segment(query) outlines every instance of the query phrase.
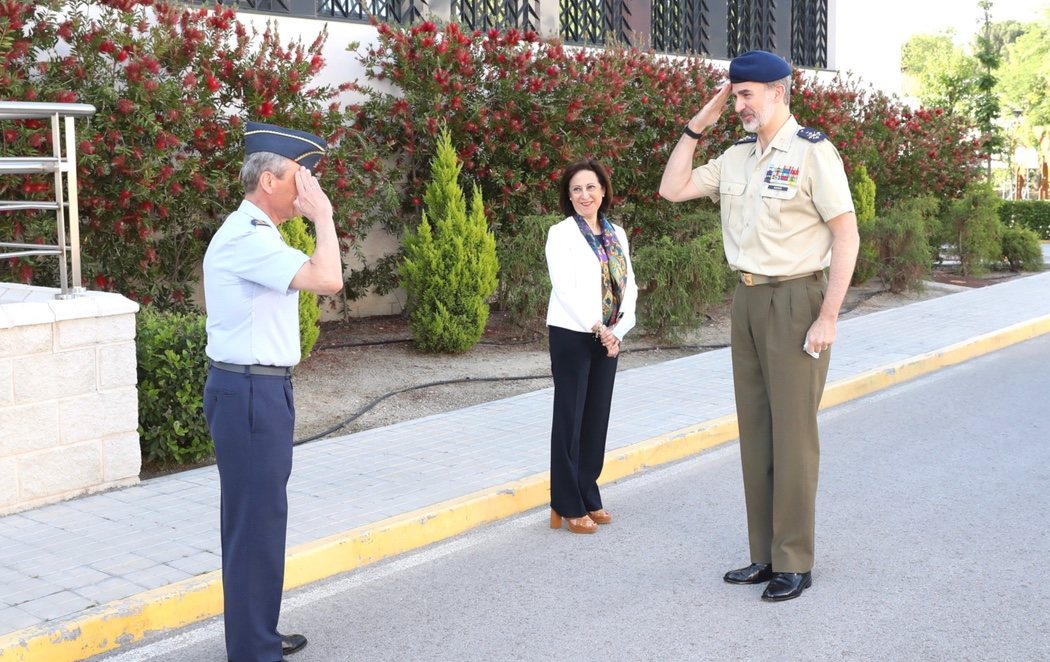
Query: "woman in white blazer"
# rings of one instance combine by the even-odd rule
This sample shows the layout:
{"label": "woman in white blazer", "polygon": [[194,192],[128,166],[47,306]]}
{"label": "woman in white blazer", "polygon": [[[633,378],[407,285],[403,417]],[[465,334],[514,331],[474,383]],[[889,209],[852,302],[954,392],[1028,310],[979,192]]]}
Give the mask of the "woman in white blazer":
{"label": "woman in white blazer", "polygon": [[601,165],[588,159],[569,166],[561,175],[559,204],[568,217],[550,228],[546,245],[546,258],[552,286],[547,317],[554,395],[551,443],[551,528],[561,528],[563,517],[572,533],[595,533],[599,524],[609,524],[613,518],[603,506],[597,483],[603,467],[610,408],[621,340],[635,324],[637,287],[629,255],[627,235],[622,227],[610,223],[605,216],[613,194],[608,174]]}

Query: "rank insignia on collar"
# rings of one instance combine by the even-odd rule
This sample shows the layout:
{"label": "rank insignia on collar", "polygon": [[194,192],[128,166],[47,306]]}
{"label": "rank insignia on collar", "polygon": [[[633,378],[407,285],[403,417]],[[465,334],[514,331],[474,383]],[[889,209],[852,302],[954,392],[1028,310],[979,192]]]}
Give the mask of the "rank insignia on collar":
{"label": "rank insignia on collar", "polygon": [[757,142],[757,134],[751,134],[733,143],[735,145],[745,144]]}
{"label": "rank insignia on collar", "polygon": [[254,226],[258,226],[273,227],[269,222],[263,220],[257,219],[252,219],[250,223]]}
{"label": "rank insignia on collar", "polygon": [[797,135],[813,143],[821,142],[827,138],[826,134],[816,129],[805,127],[798,129]]}

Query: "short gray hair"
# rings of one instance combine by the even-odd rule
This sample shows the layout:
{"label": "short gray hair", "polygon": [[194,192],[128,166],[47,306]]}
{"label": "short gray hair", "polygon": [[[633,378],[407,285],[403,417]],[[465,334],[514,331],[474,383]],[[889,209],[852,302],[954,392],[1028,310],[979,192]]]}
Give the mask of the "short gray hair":
{"label": "short gray hair", "polygon": [[289,166],[295,164],[291,159],[271,152],[256,152],[247,156],[240,171],[240,178],[246,194],[252,194],[256,189],[263,172],[271,172],[281,178]]}
{"label": "short gray hair", "polygon": [[766,83],[769,88],[772,89],[778,85],[782,85],[784,88],[784,101],[785,105],[790,105],[792,76],[790,74],[783,78]]}

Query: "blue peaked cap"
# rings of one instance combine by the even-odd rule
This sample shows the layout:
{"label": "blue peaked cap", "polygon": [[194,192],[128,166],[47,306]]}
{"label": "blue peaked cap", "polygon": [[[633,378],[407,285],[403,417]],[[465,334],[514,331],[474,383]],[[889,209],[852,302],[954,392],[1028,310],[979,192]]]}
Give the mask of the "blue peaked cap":
{"label": "blue peaked cap", "polygon": [[313,171],[326,152],[327,144],[325,140],[307,132],[261,123],[248,121],[246,125],[245,136],[245,156],[259,152],[270,152],[286,157]]}
{"label": "blue peaked cap", "polygon": [[729,70],[730,83],[754,82],[767,83],[782,79],[792,74],[791,66],[782,58],[770,52],[759,50],[751,50],[736,57],[731,60]]}

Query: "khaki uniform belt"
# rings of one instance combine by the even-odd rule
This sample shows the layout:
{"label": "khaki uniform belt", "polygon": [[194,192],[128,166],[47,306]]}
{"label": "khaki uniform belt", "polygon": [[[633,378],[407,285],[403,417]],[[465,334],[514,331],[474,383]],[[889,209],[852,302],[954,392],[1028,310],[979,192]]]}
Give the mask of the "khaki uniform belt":
{"label": "khaki uniform belt", "polygon": [[217,369],[236,373],[258,375],[273,376],[292,377],[293,367],[288,367],[261,365],[246,365],[227,363],[213,360],[209,360],[209,365]]}
{"label": "khaki uniform belt", "polygon": [[745,272],[739,272],[741,282],[746,286],[750,287],[758,285],[769,284],[775,285],[779,283],[803,278],[812,277],[819,279],[823,275],[823,271],[816,271],[799,275],[778,277],[779,276],[768,276],[753,274]]}

